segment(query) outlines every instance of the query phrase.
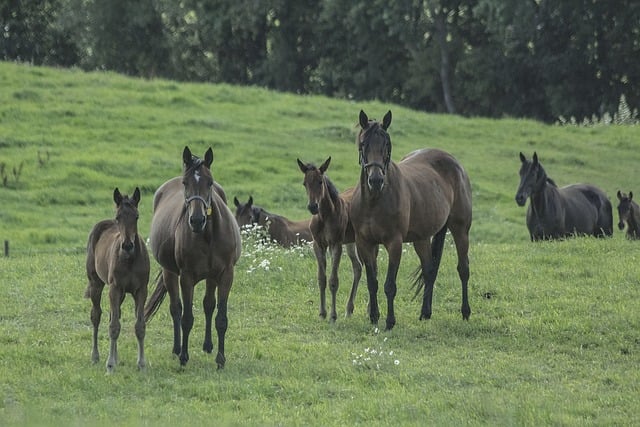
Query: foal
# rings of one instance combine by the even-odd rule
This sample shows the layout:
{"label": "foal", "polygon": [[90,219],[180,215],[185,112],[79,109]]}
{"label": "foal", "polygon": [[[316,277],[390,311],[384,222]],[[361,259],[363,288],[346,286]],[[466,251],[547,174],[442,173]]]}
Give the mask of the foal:
{"label": "foal", "polygon": [[325,292],[327,283],[326,272],[326,253],[328,248],[331,254],[332,262],[329,284],[332,297],[330,320],[334,322],[337,318],[336,307],[336,296],[339,285],[338,272],[342,250],[342,245],[346,244],[347,252],[352,264],[354,277],[351,291],[346,310],[347,316],[352,315],[354,308],[354,302],[362,270],[362,266],[355,250],[353,228],[349,220],[349,206],[353,192],[352,188],[341,195],[325,173],[329,166],[330,156],[319,168],[311,164],[306,164],[297,159],[298,165],[304,176],[304,185],[309,199],[308,208],[313,216],[311,220],[310,227],[313,237],[313,244],[318,266],[318,281],[320,292],[320,317],[325,318],[327,313]]}
{"label": "foal", "polygon": [[618,191],[617,196],[619,200],[618,210],[619,216],[619,221],[618,226],[620,230],[623,230],[625,226],[625,221],[627,224],[627,230],[626,234],[627,238],[633,240],[640,239],[640,207],[633,199],[633,194],[631,191],[627,194]]}
{"label": "foal", "polygon": [[101,295],[105,283],[109,285],[110,315],[109,333],[110,337],[110,350],[106,365],[107,371],[112,374],[118,361],[117,342],[121,327],[120,323],[121,305],[127,292],[134,297],[136,315],[135,332],[138,343],[138,353],[137,364],[139,369],[144,369],[146,365],[144,354],[144,341],[145,333],[144,306],[146,298],[150,267],[149,256],[144,242],[137,230],[138,206],[140,199],[140,191],[137,186],[132,197],[123,196],[117,187],[114,191],[113,198],[116,205],[116,219],[101,221],[94,226],[88,237],[86,268],[89,283],[84,296],[92,301],[91,319],[93,326],[92,362],[96,363],[100,359],[97,343],[98,329],[101,317]]}

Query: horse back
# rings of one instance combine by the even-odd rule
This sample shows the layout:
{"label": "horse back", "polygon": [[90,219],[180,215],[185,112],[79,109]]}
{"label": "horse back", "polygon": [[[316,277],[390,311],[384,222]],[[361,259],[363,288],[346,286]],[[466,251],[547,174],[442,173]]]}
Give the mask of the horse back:
{"label": "horse back", "polygon": [[603,233],[607,235],[611,235],[613,231],[613,212],[611,203],[604,192],[600,189],[592,185],[586,184],[575,184],[563,187],[559,190],[565,207],[565,225],[570,230],[575,230],[579,233],[590,234]]}

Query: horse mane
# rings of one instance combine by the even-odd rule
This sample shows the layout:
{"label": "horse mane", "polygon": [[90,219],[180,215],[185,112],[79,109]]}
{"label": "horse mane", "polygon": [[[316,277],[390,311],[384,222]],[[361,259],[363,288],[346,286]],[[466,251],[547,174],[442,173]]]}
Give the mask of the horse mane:
{"label": "horse mane", "polygon": [[546,177],[546,182],[554,187],[558,188],[557,187],[557,185],[554,180],[548,177]]}
{"label": "horse mane", "polygon": [[327,176],[323,174],[324,181],[326,185],[331,199],[335,206],[335,204],[337,204],[339,197],[339,192],[338,190],[328,176]]}

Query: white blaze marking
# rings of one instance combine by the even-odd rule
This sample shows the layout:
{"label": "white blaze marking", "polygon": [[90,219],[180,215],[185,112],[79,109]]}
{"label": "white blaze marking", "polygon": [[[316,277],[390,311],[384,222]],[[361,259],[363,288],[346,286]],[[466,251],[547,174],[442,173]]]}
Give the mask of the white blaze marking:
{"label": "white blaze marking", "polygon": [[194,176],[197,184],[198,183],[199,183],[200,178],[200,174],[198,170],[196,170],[194,174]]}

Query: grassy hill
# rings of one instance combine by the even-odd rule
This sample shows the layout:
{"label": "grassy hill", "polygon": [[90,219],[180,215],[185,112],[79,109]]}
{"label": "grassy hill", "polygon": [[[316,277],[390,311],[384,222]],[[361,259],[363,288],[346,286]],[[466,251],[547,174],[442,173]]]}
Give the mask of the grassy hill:
{"label": "grassy hill", "polygon": [[[249,195],[266,209],[296,219],[307,217],[306,198],[295,158],[318,163],[332,155],[330,175],[341,190],[356,183],[360,174],[354,140],[359,109],[378,119],[389,109],[395,113],[391,129],[394,161],[418,147],[438,147],[452,152],[468,170],[474,189],[474,222],[471,241],[488,243],[517,241],[529,238],[524,225],[524,209],[518,208],[513,199],[518,183],[519,151],[529,156],[536,150],[549,175],[560,185],[585,181],[602,187],[614,200],[617,189],[640,191],[636,173],[638,128],[606,126],[587,128],[550,126],[527,120],[489,120],[425,114],[390,105],[339,101],[325,98],[282,94],[256,88],[136,80],[108,73],[85,73],[75,70],[58,70],[3,63],[0,70],[0,163],[6,164],[7,184],[0,188],[3,205],[0,217],[2,239],[8,239],[17,252],[50,248],[61,250],[82,248],[92,223],[112,215],[111,193],[116,186],[129,194],[138,185],[142,190],[142,230],[148,230],[152,194],[165,180],[180,173],[182,148],[186,145],[201,156],[209,145],[215,151],[214,175],[230,196],[246,201]],[[22,167],[17,180],[11,170]]]}
{"label": "grassy hill", "polygon": [[[640,331],[637,304],[640,294],[640,247],[616,229],[613,239],[584,238],[531,244],[525,224],[525,210],[515,204],[520,150],[529,157],[536,150],[548,173],[560,185],[585,181],[602,187],[616,206],[615,191],[640,191],[637,171],[639,128],[618,126],[562,127],[511,119],[494,120],[427,114],[376,102],[361,103],[277,93],[258,88],[138,80],[101,72],[91,73],[0,63],[0,161],[7,177],[0,189],[0,239],[11,242],[11,256],[0,260],[0,425],[179,425],[219,425],[639,425]],[[245,235],[230,300],[225,370],[216,372],[213,357],[199,350],[204,327],[201,284],[196,288],[190,362],[182,369],[170,354],[172,345],[167,302],[147,327],[146,354],[150,369],[140,374],[136,369],[131,298],[124,301],[119,349],[121,361],[114,375],[106,376],[108,305],[105,291],[100,335],[101,363],[90,364],[90,302],[82,298],[85,285],[84,249],[89,231],[96,221],[113,216],[112,188],[131,194],[136,185],[142,189],[140,231],[148,235],[154,189],[181,171],[181,154],[185,144],[200,156],[211,145],[215,156],[213,172],[230,199],[254,197],[255,203],[296,220],[307,217],[305,192],[295,158],[318,163],[332,155],[330,176],[341,190],[356,184],[359,174],[355,135],[359,109],[378,119],[390,108],[394,117],[390,130],[394,160],[419,147],[440,147],[454,154],[467,169],[473,185],[474,213],[471,241],[470,322],[460,320],[460,290],[454,250],[446,246],[434,295],[434,318],[418,322],[419,303],[412,300],[408,274],[416,267],[416,257],[408,246],[398,277],[397,326],[389,333],[371,326],[366,315],[367,289],[363,278],[352,318],[342,316],[352,275],[347,260],[342,263],[338,321],[333,325],[319,319],[315,260],[309,246],[292,250],[260,246],[253,235]],[[379,293],[382,318],[387,314],[382,289]],[[385,253],[380,254],[380,272],[386,272]]]}

